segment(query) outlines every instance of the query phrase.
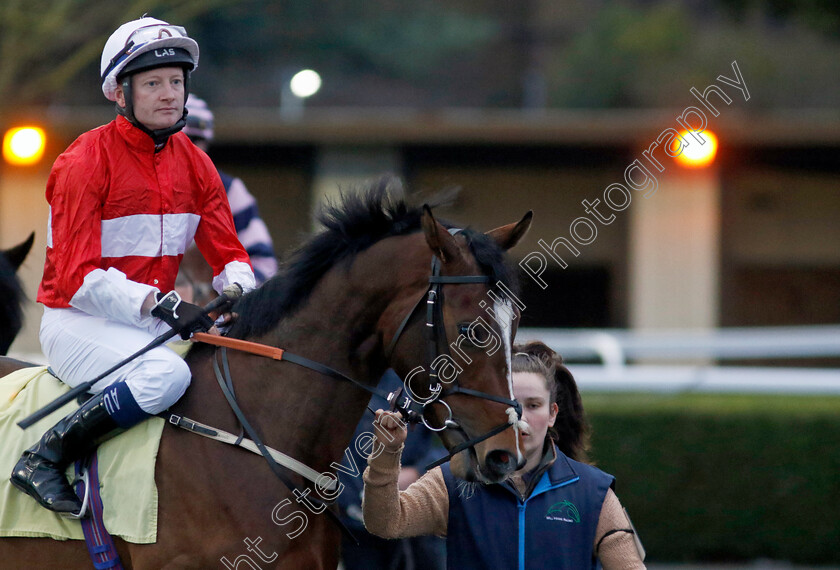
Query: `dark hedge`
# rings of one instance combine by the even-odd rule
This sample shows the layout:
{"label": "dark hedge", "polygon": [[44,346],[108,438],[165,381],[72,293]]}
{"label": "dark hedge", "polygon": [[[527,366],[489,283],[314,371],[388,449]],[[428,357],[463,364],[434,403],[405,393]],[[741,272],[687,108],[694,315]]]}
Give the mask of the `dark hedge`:
{"label": "dark hedge", "polygon": [[709,395],[584,394],[583,399],[593,430],[591,457],[600,468],[617,476],[617,494],[629,512],[648,553],[648,561],[697,562],[751,561],[760,558],[812,564],[840,564],[840,397]]}

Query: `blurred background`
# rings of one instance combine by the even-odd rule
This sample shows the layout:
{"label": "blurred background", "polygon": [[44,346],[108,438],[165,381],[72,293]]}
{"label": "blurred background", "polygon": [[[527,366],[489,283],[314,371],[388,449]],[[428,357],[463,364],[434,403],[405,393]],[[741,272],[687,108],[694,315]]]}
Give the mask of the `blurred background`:
{"label": "blurred background", "polygon": [[[523,269],[521,339],[543,338],[567,357],[582,389],[593,428],[592,455],[600,467],[617,475],[619,495],[633,518],[652,563],[727,563],[840,566],[840,476],[840,160],[840,3],[824,0],[557,1],[547,0],[287,1],[139,1],[73,0],[27,3],[1,0],[0,13],[0,131],[30,124],[45,133],[44,154],[31,165],[0,163],[0,248],[9,248],[35,230],[35,247],[19,272],[28,298],[25,327],[11,353],[37,360],[40,310],[33,301],[43,266],[47,215],[44,189],[53,159],[81,133],[113,119],[114,111],[99,89],[99,59],[105,40],[119,24],[146,14],[185,26],[202,48],[190,91],[206,100],[216,116],[215,141],[208,152],[219,167],[245,180],[281,254],[313,229],[312,214],[320,200],[387,172],[401,176],[409,193],[462,188],[443,216],[484,230],[517,220],[530,208],[536,215],[530,234],[512,254]],[[696,107],[718,139],[716,154],[685,166],[664,153],[663,132],[700,124],[699,115],[686,116],[688,107]],[[656,193],[634,187],[626,171],[638,159],[656,181]],[[622,208],[605,206],[626,194],[605,191],[618,182],[631,190]],[[302,69],[316,71],[319,81],[292,88]]]}

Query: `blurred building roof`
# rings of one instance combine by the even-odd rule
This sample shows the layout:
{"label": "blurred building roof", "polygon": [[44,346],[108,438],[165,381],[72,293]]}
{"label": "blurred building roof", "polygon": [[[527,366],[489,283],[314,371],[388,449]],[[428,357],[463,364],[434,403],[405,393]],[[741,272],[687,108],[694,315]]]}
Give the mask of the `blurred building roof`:
{"label": "blurred building roof", "polygon": [[[440,109],[434,110],[400,109],[319,108],[307,109],[299,119],[287,120],[277,109],[257,108],[216,108],[216,136],[219,143],[248,144],[260,143],[281,144],[512,144],[517,145],[542,144],[612,146],[650,144],[665,128],[679,128],[675,120],[683,109],[627,110],[554,110],[539,111],[468,109]],[[840,112],[823,110],[748,113],[736,108],[727,108],[716,118],[709,117],[709,128],[719,134],[723,143],[749,146],[840,145]],[[69,138],[109,121],[115,115],[110,107],[55,107],[34,115],[47,120],[56,131]]]}

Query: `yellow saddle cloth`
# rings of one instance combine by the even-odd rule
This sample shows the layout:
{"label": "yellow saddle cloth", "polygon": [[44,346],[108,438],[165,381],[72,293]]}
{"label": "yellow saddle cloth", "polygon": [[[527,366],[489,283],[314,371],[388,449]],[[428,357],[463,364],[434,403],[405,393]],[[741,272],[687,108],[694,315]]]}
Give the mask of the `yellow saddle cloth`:
{"label": "yellow saddle cloth", "polygon": [[[44,366],[22,369],[0,379],[0,484],[0,537],[48,537],[61,540],[72,539],[85,540],[80,522],[60,516],[40,506],[31,498],[12,486],[9,477],[23,450],[35,444],[46,430],[77,407],[75,400],[23,431],[15,424],[70,389],[46,371]],[[154,475],[154,469],[160,438],[165,422],[159,418],[151,418],[99,446],[98,452],[100,487],[103,504],[105,528],[113,535],[133,543],[145,544],[156,542],[158,501]],[[72,478],[72,465],[67,471]]]}

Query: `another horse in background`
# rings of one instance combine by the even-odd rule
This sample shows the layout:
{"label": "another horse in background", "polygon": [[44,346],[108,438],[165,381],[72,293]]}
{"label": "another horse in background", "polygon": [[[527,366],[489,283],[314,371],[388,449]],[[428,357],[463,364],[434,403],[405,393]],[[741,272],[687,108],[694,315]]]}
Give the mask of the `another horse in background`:
{"label": "another horse in background", "polygon": [[185,252],[180,265],[175,287],[183,299],[198,305],[204,306],[216,297],[216,292],[212,289],[213,270],[193,243]]}
{"label": "another horse in background", "polygon": [[[317,473],[333,473],[350,441],[371,395],[356,384],[372,388],[388,367],[412,381],[413,391],[422,398],[431,396],[427,421],[446,427],[443,440],[452,452],[464,447],[452,460],[453,473],[471,480],[501,481],[516,469],[522,443],[511,415],[510,347],[515,331],[516,306],[499,301],[516,287],[514,273],[504,262],[504,252],[518,243],[530,226],[531,216],[484,234],[467,228],[459,233],[437,221],[428,207],[416,208],[390,196],[384,181],[361,194],[344,195],[342,204],[326,208],[320,219],[326,229],[304,244],[274,278],[241,299],[233,310],[240,315],[228,336],[284,349],[283,361],[243,352],[197,344],[187,357],[194,380],[172,412],[236,434],[240,425],[222,393],[233,392],[245,417],[266,444],[310,466]],[[159,496],[157,543],[139,545],[116,540],[118,552],[127,568],[208,568],[237,566],[259,545],[260,560],[273,562],[273,568],[336,568],[341,531],[322,512],[323,504],[311,501],[326,490],[293,473],[287,475],[298,488],[293,494],[257,455],[176,429],[163,430],[155,476]],[[0,538],[0,560],[9,567],[90,568],[90,562],[84,542],[34,538]],[[315,362],[356,380],[357,384],[341,380],[319,368],[296,364],[296,359]],[[230,387],[217,380],[215,369],[229,369]],[[482,331],[464,335],[479,319],[484,325]],[[460,359],[459,372],[453,377],[455,352]],[[497,311],[488,318],[487,303]],[[433,369],[440,373],[440,380],[428,373]]]}
{"label": "another horse in background", "polygon": [[0,250],[0,355],[5,355],[23,325],[23,313],[22,306],[25,296],[18,279],[16,273],[28,254],[34,242],[34,231],[24,242],[7,250]]}

